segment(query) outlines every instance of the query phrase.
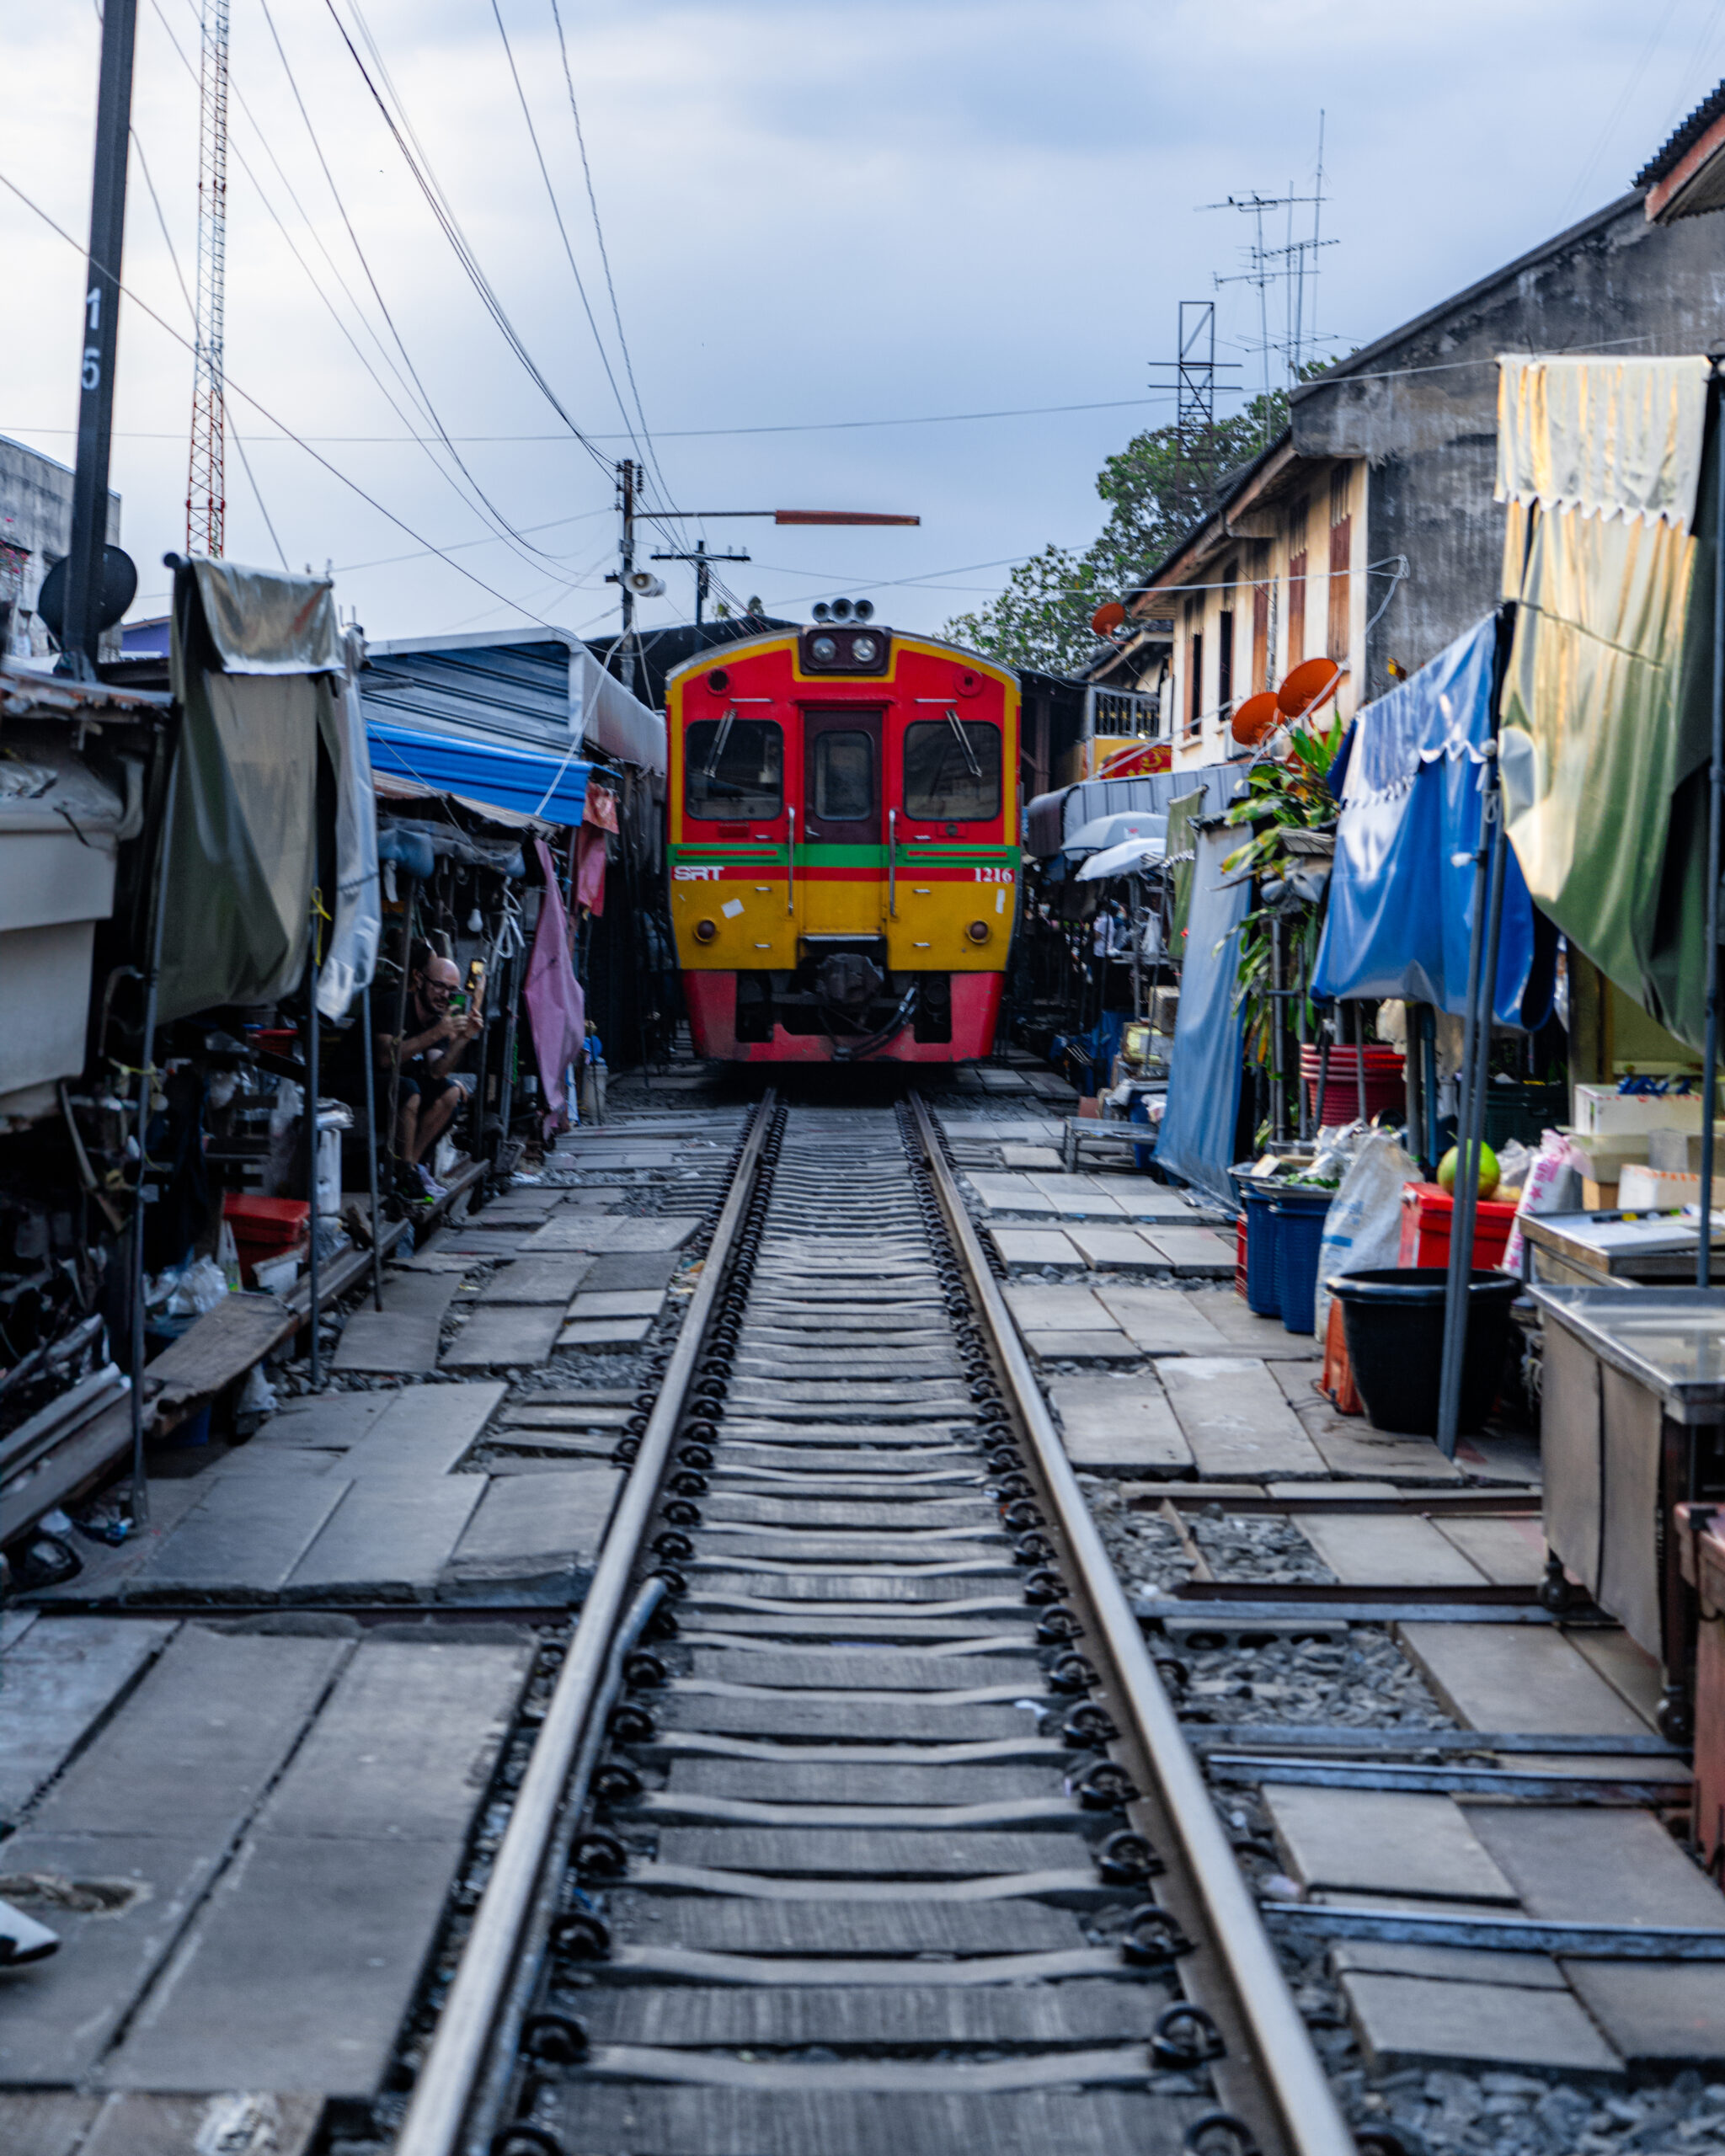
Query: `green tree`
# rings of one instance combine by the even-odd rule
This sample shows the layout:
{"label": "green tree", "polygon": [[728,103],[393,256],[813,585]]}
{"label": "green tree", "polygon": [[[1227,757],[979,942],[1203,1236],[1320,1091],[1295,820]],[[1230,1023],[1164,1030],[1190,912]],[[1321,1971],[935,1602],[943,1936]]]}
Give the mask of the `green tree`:
{"label": "green tree", "polygon": [[[1095,482],[1098,496],[1109,505],[1107,520],[1095,542],[1081,552],[1052,544],[1013,568],[997,599],[948,622],[943,635],[1006,664],[1070,672],[1087,660],[1097,642],[1089,622],[1097,606],[1109,599],[1123,600],[1206,510],[1213,494],[1179,458],[1175,428],[1171,425],[1145,430],[1106,461]],[[1258,453],[1287,424],[1287,397],[1278,391],[1216,423],[1212,465],[1216,482]]]}

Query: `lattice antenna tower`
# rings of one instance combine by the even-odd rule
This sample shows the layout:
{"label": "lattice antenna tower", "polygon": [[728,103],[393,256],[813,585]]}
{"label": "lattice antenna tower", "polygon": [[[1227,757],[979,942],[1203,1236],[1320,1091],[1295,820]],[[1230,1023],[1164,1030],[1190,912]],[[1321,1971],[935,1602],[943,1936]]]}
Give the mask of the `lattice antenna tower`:
{"label": "lattice antenna tower", "polygon": [[222,557],[225,536],[225,401],[224,338],[229,31],[230,0],[201,0],[200,91],[195,358],[187,501],[187,554]]}
{"label": "lattice antenna tower", "polygon": [[1191,489],[1200,510],[1208,508],[1215,487],[1215,309],[1214,301],[1180,302],[1176,367],[1176,452],[1178,479]]}

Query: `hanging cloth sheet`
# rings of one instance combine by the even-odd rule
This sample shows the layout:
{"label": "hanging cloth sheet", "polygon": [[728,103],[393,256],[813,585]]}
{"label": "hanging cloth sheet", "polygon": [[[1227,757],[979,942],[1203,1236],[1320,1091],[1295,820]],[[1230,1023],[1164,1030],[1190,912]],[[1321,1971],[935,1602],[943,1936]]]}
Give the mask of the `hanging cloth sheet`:
{"label": "hanging cloth sheet", "polygon": [[1250,905],[1250,879],[1225,878],[1221,861],[1241,843],[1239,832],[1226,828],[1195,833],[1195,857],[1188,923],[1166,1107],[1156,1148],[1156,1162],[1168,1172],[1232,1209],[1236,1200],[1226,1171],[1233,1161],[1243,1060],[1244,1012],[1235,1002],[1240,926]]}
{"label": "hanging cloth sheet", "polygon": [[291,993],[302,980],[308,947],[315,847],[314,809],[318,736],[344,657],[328,583],[200,559],[175,573],[172,644],[173,681],[182,711],[170,814],[163,835],[157,902],[163,908],[158,1016],[163,1023],[219,1005],[270,1003]]}
{"label": "hanging cloth sheet", "polygon": [[[1491,615],[1402,684],[1361,710],[1350,733],[1326,921],[1314,969],[1312,993],[1322,998],[1401,997],[1461,1016],[1466,1008],[1484,763],[1492,731],[1491,703],[1498,621]],[[1493,1016],[1499,1025],[1535,1029],[1549,1012],[1552,983],[1551,937],[1540,935],[1526,883],[1513,856],[1507,861]]]}
{"label": "hanging cloth sheet", "polygon": [[552,856],[542,839],[533,841],[542,884],[539,918],[526,974],[524,993],[545,1107],[552,1118],[562,1113],[566,1103],[565,1072],[579,1059],[585,1043],[585,997],[571,963],[568,921]]}
{"label": "hanging cloth sheet", "polygon": [[350,631],[343,637],[346,664],[341,677],[325,677],[327,695],[321,713],[324,738],[337,777],[335,827],[336,875],[333,926],[318,975],[318,1000],[321,1015],[334,1022],[344,1017],[355,997],[373,979],[382,929],[376,802],[364,718],[356,683],[363,653],[357,632]]}
{"label": "hanging cloth sheet", "polygon": [[1500,360],[1498,499],[1509,504],[1503,590],[1519,602],[1503,707],[1503,778],[1509,838],[1535,903],[1605,974],[1680,1038],[1699,1048],[1705,1029],[1705,865],[1717,440],[1706,429],[1709,363],[1699,357],[1634,360],[1594,359]]}

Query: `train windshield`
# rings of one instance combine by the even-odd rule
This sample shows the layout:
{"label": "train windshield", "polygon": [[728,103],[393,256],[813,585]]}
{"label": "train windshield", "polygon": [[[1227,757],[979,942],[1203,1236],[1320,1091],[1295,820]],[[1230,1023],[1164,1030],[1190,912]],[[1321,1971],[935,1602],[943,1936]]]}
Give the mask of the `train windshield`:
{"label": "train windshield", "polygon": [[906,727],[904,738],[904,805],[907,815],[932,819],[984,820],[998,817],[1001,806],[1000,729],[987,722],[960,722],[954,714],[937,721],[919,721]]}
{"label": "train windshield", "polygon": [[820,819],[836,822],[854,822],[868,818],[874,812],[874,743],[869,732],[848,728],[817,733],[811,739],[811,813]]}
{"label": "train windshield", "polygon": [[685,811],[694,818],[721,820],[777,818],[782,807],[783,735],[782,727],[774,721],[740,718],[732,712],[722,719],[692,722],[685,735]]}

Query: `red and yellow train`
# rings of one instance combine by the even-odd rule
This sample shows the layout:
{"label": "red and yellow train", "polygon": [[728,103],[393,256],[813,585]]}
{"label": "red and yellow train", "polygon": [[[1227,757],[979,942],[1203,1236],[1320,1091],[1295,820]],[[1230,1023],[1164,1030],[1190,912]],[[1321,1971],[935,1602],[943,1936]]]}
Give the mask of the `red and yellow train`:
{"label": "red and yellow train", "polygon": [[668,686],[670,899],[678,958],[697,1054],[737,1062],[957,1061],[986,1055],[992,1045],[1018,895],[1018,691],[1012,673],[959,649],[853,618],[766,634],[705,653],[672,675]]}

